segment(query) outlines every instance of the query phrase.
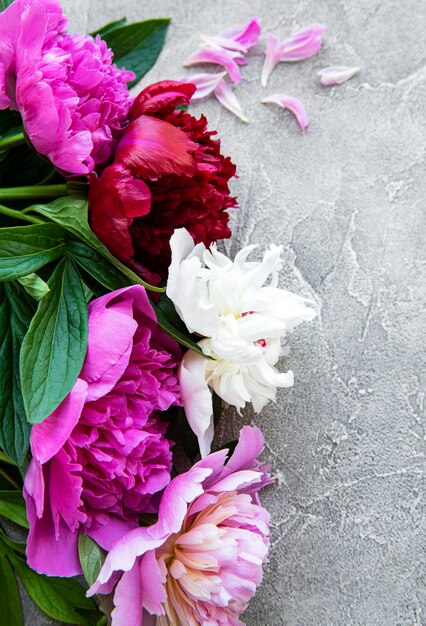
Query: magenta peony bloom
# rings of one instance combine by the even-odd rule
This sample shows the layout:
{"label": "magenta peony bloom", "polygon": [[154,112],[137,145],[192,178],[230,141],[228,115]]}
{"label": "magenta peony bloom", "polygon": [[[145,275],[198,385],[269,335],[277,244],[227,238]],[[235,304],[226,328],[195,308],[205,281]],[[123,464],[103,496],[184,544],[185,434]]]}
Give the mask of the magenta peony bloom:
{"label": "magenta peony bloom", "polygon": [[54,165],[66,175],[85,175],[106,162],[112,155],[121,132],[127,123],[127,115],[131,102],[126,83],[135,78],[133,73],[116,67],[112,62],[112,53],[98,35],[95,39],[87,35],[71,35],[64,32],[67,22],[58,3],[54,0],[16,0],[13,4],[0,14],[0,109],[9,108],[20,111],[26,134],[36,150],[50,159]]}
{"label": "magenta peony bloom", "polygon": [[267,472],[268,468],[262,468],[257,459],[263,447],[263,436],[257,427],[243,427],[239,442],[231,458],[226,462],[228,450],[221,450],[196,463],[189,471],[174,478],[165,490],[160,504],[158,521],[154,526],[132,530],[113,546],[90,593],[104,593],[110,590],[117,572],[124,571],[115,590],[112,626],[138,626],[149,624],[160,626],[194,626],[198,624],[208,624],[212,626],[244,626],[239,617],[246,608],[262,579],[262,565],[265,561],[269,545],[269,515],[260,505],[257,494],[259,489],[272,481]]}
{"label": "magenta peony bloom", "polygon": [[71,576],[81,572],[77,552],[78,532],[87,534],[107,550],[125,532],[138,526],[138,513],[157,511],[160,492],[170,481],[171,460],[170,443],[164,436],[166,426],[159,419],[158,412],[180,403],[176,369],[180,356],[178,345],[158,328],[154,313],[142,286],[137,285],[110,293],[89,304],[89,335],[88,350],[82,371],[70,393],[55,411],[42,423],[34,426],[31,433],[31,449],[33,457],[24,481],[24,491],[30,528],[27,549],[28,562],[33,569],[49,575]]}

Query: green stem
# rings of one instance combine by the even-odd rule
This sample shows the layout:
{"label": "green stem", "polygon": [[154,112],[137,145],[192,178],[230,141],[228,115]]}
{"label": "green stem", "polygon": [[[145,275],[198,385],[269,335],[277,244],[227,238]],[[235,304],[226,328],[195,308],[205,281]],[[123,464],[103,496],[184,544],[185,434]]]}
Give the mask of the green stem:
{"label": "green stem", "polygon": [[12,465],[16,465],[16,463],[9,458],[4,452],[0,451],[0,462],[3,462]]}
{"label": "green stem", "polygon": [[31,223],[32,224],[43,224],[44,221],[36,217],[26,215],[21,211],[9,208],[0,204],[0,214],[6,215],[13,218]]}
{"label": "green stem", "polygon": [[68,195],[67,186],[66,184],[57,184],[53,185],[38,185],[17,187],[1,188],[0,191],[0,200],[18,200],[29,199],[33,200],[50,199],[55,199]]}
{"label": "green stem", "polygon": [[18,490],[20,491],[21,489],[20,485],[2,468],[0,466],[0,475],[1,475],[13,486]]}
{"label": "green stem", "polygon": [[2,138],[4,139],[0,139],[0,150],[6,150],[14,147],[20,145],[25,144],[26,142],[25,136],[23,132],[18,133],[7,137]]}

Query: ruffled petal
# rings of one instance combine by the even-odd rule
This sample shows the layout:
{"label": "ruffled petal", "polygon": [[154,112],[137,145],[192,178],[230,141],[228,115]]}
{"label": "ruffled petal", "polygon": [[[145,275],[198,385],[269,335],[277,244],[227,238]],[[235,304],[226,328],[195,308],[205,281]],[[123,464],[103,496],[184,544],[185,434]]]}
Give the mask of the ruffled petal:
{"label": "ruffled petal", "polygon": [[129,120],[132,121],[143,115],[157,115],[162,118],[175,109],[178,105],[183,104],[188,105],[193,95],[195,90],[191,81],[161,81],[148,86],[137,95],[129,111]]}
{"label": "ruffled petal", "polygon": [[143,115],[131,122],[117,148],[115,158],[116,162],[121,163],[126,166],[133,175],[139,178],[156,178],[170,174],[192,176],[196,173],[196,165],[193,154],[199,146],[188,138],[187,134],[180,129],[165,121],[149,116]]}
{"label": "ruffled petal", "polygon": [[275,94],[266,98],[261,101],[263,103],[271,103],[276,104],[282,107],[291,111],[295,117],[301,129],[302,133],[305,131],[309,123],[309,117],[307,112],[303,104],[296,98],[282,94]]}

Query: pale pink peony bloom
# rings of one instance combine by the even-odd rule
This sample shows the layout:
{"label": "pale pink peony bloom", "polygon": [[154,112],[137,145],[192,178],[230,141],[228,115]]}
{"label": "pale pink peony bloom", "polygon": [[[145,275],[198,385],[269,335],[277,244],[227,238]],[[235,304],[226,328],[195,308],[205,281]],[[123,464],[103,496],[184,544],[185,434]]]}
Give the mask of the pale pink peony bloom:
{"label": "pale pink peony bloom", "polygon": [[305,107],[304,106],[301,101],[294,97],[281,94],[274,94],[260,101],[267,104],[269,103],[276,104],[283,108],[287,109],[292,112],[296,119],[303,134],[306,130],[309,123],[309,117]]}
{"label": "pale pink peony bloom", "polygon": [[196,88],[195,92],[191,97],[191,101],[202,99],[211,95],[222,80],[226,76],[226,72],[215,73],[202,72],[183,77],[178,80],[181,82],[194,84]]}
{"label": "pale pink peony bloom", "polygon": [[66,22],[59,4],[53,0],[17,0],[0,15],[0,108],[11,108],[20,112],[26,134],[36,150],[50,159],[54,165],[66,175],[86,175],[103,164],[112,156],[118,138],[126,123],[127,114],[131,101],[126,83],[135,78],[133,73],[116,67],[112,62],[112,53],[98,35],[95,39],[87,35],[72,35],[64,33]]}
{"label": "pale pink peony bloom", "polygon": [[318,71],[318,75],[320,78],[320,84],[324,86],[331,86],[338,85],[350,79],[354,76],[360,72],[360,67],[340,66],[329,66],[331,67],[324,68]]}
{"label": "pale pink peony bloom", "polygon": [[170,443],[165,437],[166,425],[160,421],[158,412],[166,410],[173,404],[181,404],[176,370],[181,353],[176,343],[158,328],[154,312],[143,287],[136,285],[107,294],[89,304],[89,329],[88,350],[81,373],[69,395],[44,422],[33,426],[30,443],[33,457],[25,477],[24,490],[30,527],[27,548],[28,563],[34,570],[50,575],[71,576],[81,572],[77,550],[78,533],[88,534],[105,549],[110,549],[113,543],[127,531],[138,526],[138,513],[157,511],[160,493],[169,482],[172,464]]}
{"label": "pale pink peony bloom", "polygon": [[88,594],[109,592],[118,572],[123,572],[115,590],[111,626],[139,626],[149,624],[160,626],[195,626],[199,624],[210,624],[214,626],[245,626],[239,617],[245,610],[262,579],[262,566],[266,559],[269,546],[269,513],[260,505],[258,494],[259,488],[274,481],[269,476],[267,467],[262,467],[257,458],[263,448],[263,437],[258,427],[245,427],[241,430],[239,444],[226,464],[228,450],[221,450],[196,463],[189,471],[174,478],[165,490],[160,504],[158,521],[155,525],[130,531],[113,546],[98,577]]}
{"label": "pale pink peony bloom", "polygon": [[263,86],[267,86],[267,81],[275,66],[280,62],[293,62],[307,59],[318,53],[322,44],[322,38],[326,28],[320,24],[315,24],[304,28],[294,34],[286,40],[281,41],[271,34],[267,34],[267,46],[265,52],[265,61],[261,77],[261,82]]}
{"label": "pale pink peony bloom", "polygon": [[219,102],[226,108],[235,115],[243,122],[249,122],[248,118],[244,114],[240,104],[230,86],[225,80],[221,80],[214,90],[214,93]]}

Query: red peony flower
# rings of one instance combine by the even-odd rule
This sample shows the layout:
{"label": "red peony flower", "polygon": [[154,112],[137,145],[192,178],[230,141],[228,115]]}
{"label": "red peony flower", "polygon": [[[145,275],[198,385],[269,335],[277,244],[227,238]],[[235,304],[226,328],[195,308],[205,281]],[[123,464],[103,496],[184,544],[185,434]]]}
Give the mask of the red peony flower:
{"label": "red peony flower", "polygon": [[90,222],[93,230],[115,256],[132,267],[147,279],[157,281],[165,277],[171,258],[169,241],[176,228],[184,227],[190,232],[196,243],[202,242],[207,246],[218,239],[230,237],[227,209],[236,207],[236,199],[230,196],[228,180],[235,175],[235,165],[220,153],[220,141],[211,138],[216,132],[207,130],[207,119],[203,116],[198,120],[183,110],[175,110],[178,105],[188,103],[195,90],[195,85],[169,81],[162,81],[148,87],[138,95],[129,111],[129,124],[117,148],[114,163],[105,169],[99,179],[92,179],[89,195]]}

